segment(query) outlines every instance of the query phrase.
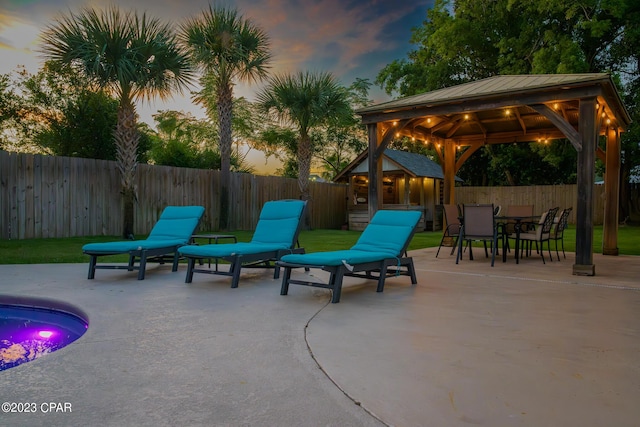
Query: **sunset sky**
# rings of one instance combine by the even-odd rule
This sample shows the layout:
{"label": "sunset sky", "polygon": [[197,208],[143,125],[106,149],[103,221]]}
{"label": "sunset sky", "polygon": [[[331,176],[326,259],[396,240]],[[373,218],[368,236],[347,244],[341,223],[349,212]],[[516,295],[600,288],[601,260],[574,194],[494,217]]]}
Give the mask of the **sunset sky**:
{"label": "sunset sky", "polygon": [[[357,78],[368,78],[373,82],[379,71],[387,64],[396,59],[405,58],[410,46],[411,28],[420,26],[426,17],[426,12],[434,0],[235,0],[215,3],[237,7],[242,14],[264,29],[270,38],[273,56],[272,73],[304,71],[327,71],[332,73],[345,85],[349,85]],[[16,70],[20,64],[33,73],[43,64],[38,52],[40,32],[62,14],[80,11],[83,6],[102,8],[112,4],[118,5],[122,10],[135,9],[177,24],[207,8],[209,3],[205,0],[117,0],[113,1],[53,0],[0,0],[0,73],[5,74]],[[152,114],[159,110],[169,109],[190,112],[197,117],[204,117],[204,111],[190,101],[190,95],[186,93],[166,102],[157,100],[148,105],[138,105],[141,121],[153,124]],[[236,86],[235,96],[245,96],[251,101],[261,86],[255,85],[249,87]],[[375,86],[370,95],[375,101],[384,101],[390,98]]]}

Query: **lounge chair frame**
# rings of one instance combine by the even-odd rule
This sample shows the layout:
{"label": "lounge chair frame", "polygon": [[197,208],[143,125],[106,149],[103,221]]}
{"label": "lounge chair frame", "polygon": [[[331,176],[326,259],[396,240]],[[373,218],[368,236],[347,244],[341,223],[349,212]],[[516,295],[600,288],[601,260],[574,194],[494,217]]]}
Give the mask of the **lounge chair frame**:
{"label": "lounge chair frame", "polygon": [[[281,295],[288,295],[289,284],[294,284],[324,288],[332,290],[332,303],[337,303],[340,301],[343,278],[346,276],[361,278],[378,281],[377,285],[376,292],[383,292],[386,277],[405,276],[410,276],[412,285],[418,284],[412,257],[403,257],[396,259],[385,259],[378,262],[365,263],[354,265],[352,269],[344,265],[336,266],[321,266],[309,264],[293,264],[280,261],[277,263],[284,268],[283,279],[281,287]],[[328,283],[305,280],[291,279],[291,270],[294,268],[304,268],[307,270],[311,268],[319,268],[330,273],[330,278]]]}
{"label": "lounge chair frame", "polygon": [[[215,256],[230,263],[229,271],[207,268],[196,268],[196,261],[203,266],[203,260],[211,258],[213,256],[203,253],[202,255],[192,254],[182,254],[187,260],[187,271],[185,283],[192,283],[194,273],[199,273],[226,276],[232,277],[231,288],[237,288],[239,285],[240,276],[242,268],[274,268],[274,279],[280,278],[280,267],[275,264],[282,256],[293,253],[300,254],[304,253],[304,248],[300,247],[298,239],[302,226],[308,203],[304,200],[297,227],[294,234],[291,247],[286,249],[277,249],[252,253],[231,253],[228,255]],[[299,200],[280,200],[279,202],[295,201],[300,202]],[[221,246],[234,244],[218,244]]]}
{"label": "lounge chair frame", "polygon": [[277,280],[280,276],[280,267],[274,263],[285,255],[293,253],[304,253],[304,248],[298,247],[288,250],[280,250],[263,252],[252,254],[240,254],[217,257],[230,263],[229,271],[207,268],[196,268],[196,260],[200,265],[202,260],[209,258],[208,256],[187,256],[187,273],[185,283],[192,283],[194,273],[199,273],[226,276],[232,277],[231,288],[237,288],[239,284],[240,276],[242,268],[257,268],[274,269],[274,273],[273,278]]}
{"label": "lounge chair frame", "polygon": [[[179,248],[187,244],[193,233],[199,225],[204,212],[204,208],[197,206],[169,206],[164,210],[178,208],[199,208],[200,214],[195,225],[184,242],[181,244],[173,244],[160,247],[150,248],[139,247],[138,249],[105,251],[92,249],[85,250],[84,247],[82,252],[90,256],[88,279],[95,279],[95,270],[100,269],[114,269],[132,271],[138,270],[137,280],[143,280],[145,276],[147,262],[156,262],[160,264],[164,264],[168,262],[172,262],[172,273],[177,271],[180,258],[178,251]],[[129,254],[129,260],[127,265],[98,264],[98,257],[114,255],[120,255],[122,254]],[[162,218],[162,213],[159,220],[159,222]],[[138,265],[135,264],[138,260]]]}
{"label": "lounge chair frame", "polygon": [[[97,261],[98,256],[120,255],[124,252],[98,253],[100,254],[85,252],[85,254],[90,255],[88,279],[95,279],[95,269],[119,269],[131,271],[139,270],[137,280],[143,280],[145,277],[146,266],[147,262],[156,262],[160,264],[164,264],[168,262],[172,262],[172,273],[177,271],[180,258],[177,249],[183,245],[174,245],[155,249],[136,250],[128,251],[129,257],[129,261],[127,266],[102,264],[98,266]],[[173,253],[173,256],[167,256],[168,253]],[[138,265],[134,265],[138,259]]]}
{"label": "lounge chair frame", "polygon": [[[376,292],[383,292],[386,278],[398,276],[410,276],[412,286],[418,284],[412,257],[407,256],[407,249],[415,233],[418,219],[413,227],[397,257],[387,257],[378,261],[358,263],[351,265],[344,262],[339,265],[324,265],[301,263],[292,263],[282,259],[276,263],[284,269],[280,295],[288,295],[289,285],[293,284],[323,288],[332,290],[332,303],[340,302],[343,281],[344,277],[354,277],[377,281]],[[331,273],[328,283],[309,280],[291,279],[291,273],[293,268],[303,268],[308,271],[313,268],[322,270]]]}

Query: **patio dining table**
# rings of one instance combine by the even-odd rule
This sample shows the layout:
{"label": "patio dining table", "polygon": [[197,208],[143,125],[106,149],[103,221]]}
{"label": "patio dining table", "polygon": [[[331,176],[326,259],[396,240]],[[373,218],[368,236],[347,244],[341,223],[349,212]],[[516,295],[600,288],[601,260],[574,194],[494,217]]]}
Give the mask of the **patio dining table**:
{"label": "patio dining table", "polygon": [[524,225],[535,224],[541,216],[537,215],[524,216],[508,215],[500,215],[494,217],[499,226],[503,226],[502,238],[503,258],[503,262],[506,262],[506,245],[508,238],[506,230],[507,223],[513,220],[514,230],[516,235],[515,254],[516,263],[519,264],[519,254],[520,236]]}

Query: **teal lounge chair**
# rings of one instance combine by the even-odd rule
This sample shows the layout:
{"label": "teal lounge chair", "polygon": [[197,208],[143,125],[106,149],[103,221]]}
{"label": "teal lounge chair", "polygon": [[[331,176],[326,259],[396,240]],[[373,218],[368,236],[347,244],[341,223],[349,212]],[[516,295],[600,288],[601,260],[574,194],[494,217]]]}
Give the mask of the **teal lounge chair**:
{"label": "teal lounge chair", "polygon": [[[281,295],[287,295],[289,284],[295,284],[327,288],[333,290],[332,303],[338,303],[341,295],[343,276],[349,276],[378,280],[377,292],[383,292],[386,277],[401,275],[410,276],[413,285],[417,283],[412,257],[404,256],[421,215],[419,211],[380,210],[374,216],[359,238],[355,245],[348,250],[343,250],[305,254],[293,254],[283,256],[277,264],[284,268],[281,291]],[[306,269],[319,268],[330,273],[329,283],[316,282],[291,279],[291,269],[302,267]]]}
{"label": "teal lounge chair", "polygon": [[[129,271],[138,270],[138,280],[144,280],[147,261],[157,261],[163,263],[169,254],[174,254],[171,258],[173,263],[172,271],[177,271],[179,258],[178,248],[189,243],[192,235],[198,226],[205,209],[200,206],[168,206],[164,210],[146,240],[136,240],[86,244],[82,247],[83,252],[91,257],[89,267],[88,279],[94,279],[96,269],[125,269]],[[129,262],[127,266],[115,265],[97,265],[97,257],[116,254],[129,254]],[[139,258],[139,266],[134,266],[136,258]]]}
{"label": "teal lounge chair", "polygon": [[[295,247],[297,242],[306,202],[298,200],[282,200],[278,201],[270,201],[264,204],[254,233],[251,242],[183,246],[179,250],[180,255],[187,258],[188,265],[185,283],[192,283],[193,272],[222,275],[232,277],[231,288],[238,288],[241,267],[253,267],[258,266],[275,269],[274,278],[279,278],[279,268],[271,264],[272,261],[277,261],[282,255],[293,253],[304,253],[304,249]],[[227,260],[231,264],[228,271],[199,268],[195,268],[195,262],[213,258]]]}

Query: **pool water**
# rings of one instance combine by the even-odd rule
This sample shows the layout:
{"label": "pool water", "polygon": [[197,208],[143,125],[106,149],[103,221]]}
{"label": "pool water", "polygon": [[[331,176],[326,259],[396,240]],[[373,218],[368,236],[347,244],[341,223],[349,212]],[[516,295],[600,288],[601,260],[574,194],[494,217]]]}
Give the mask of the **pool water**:
{"label": "pool water", "polygon": [[86,331],[88,327],[88,322],[82,318],[65,310],[59,310],[54,308],[20,304],[8,304],[0,303],[0,371],[5,370],[35,359],[62,348],[80,338]]}

